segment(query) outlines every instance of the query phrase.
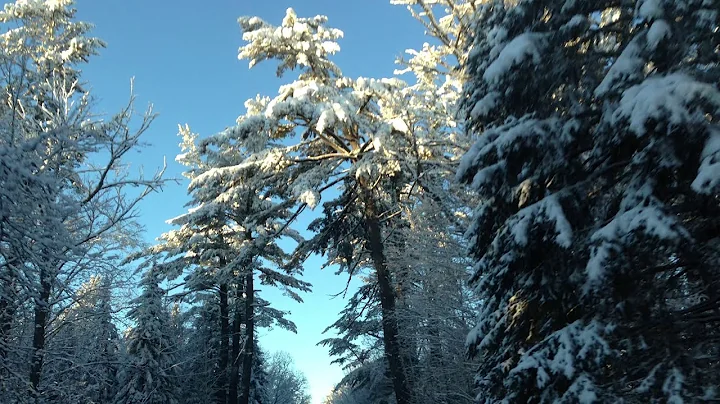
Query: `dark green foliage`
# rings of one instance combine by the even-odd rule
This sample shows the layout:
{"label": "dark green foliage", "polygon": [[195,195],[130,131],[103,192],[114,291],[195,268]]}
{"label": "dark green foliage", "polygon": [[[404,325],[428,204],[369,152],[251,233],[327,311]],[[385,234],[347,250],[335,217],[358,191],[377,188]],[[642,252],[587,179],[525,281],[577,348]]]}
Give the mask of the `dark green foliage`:
{"label": "dark green foliage", "polygon": [[462,163],[457,177],[479,192],[482,199],[468,233],[476,260],[472,282],[483,298],[480,322],[469,337],[470,351],[480,359],[478,382],[480,401],[543,402],[636,402],[717,399],[720,354],[718,335],[720,300],[715,293],[720,280],[718,230],[718,171],[720,94],[717,90],[718,55],[699,51],[719,44],[717,2],[696,0],[594,1],[519,1],[490,1],[480,6],[476,15],[476,40],[470,52],[465,108],[469,129],[479,138]]}

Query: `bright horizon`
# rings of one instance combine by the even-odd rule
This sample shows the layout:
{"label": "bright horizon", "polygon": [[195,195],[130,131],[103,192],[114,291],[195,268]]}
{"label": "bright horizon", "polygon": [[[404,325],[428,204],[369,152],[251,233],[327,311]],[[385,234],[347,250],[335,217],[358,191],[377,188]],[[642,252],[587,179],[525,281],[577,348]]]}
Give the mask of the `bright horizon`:
{"label": "bright horizon", "polygon": [[[366,3],[323,0],[252,2],[215,1],[212,7],[198,7],[196,2],[182,0],[170,3],[108,0],[102,1],[78,0],[78,19],[96,25],[92,33],[108,44],[84,69],[84,77],[98,100],[98,113],[113,113],[127,102],[130,80],[133,76],[139,113],[151,102],[160,115],[145,135],[145,141],[152,144],[131,158],[130,163],[136,168],[141,165],[149,173],[167,160],[167,177],[179,177],[184,168],[173,160],[179,151],[176,125],[188,123],[194,132],[207,136],[234,124],[237,117],[244,113],[244,101],[258,94],[273,96],[286,80],[277,79],[273,63],[264,63],[249,71],[247,61],[237,60],[237,50],[243,43],[237,17],[256,16],[275,24],[280,22],[289,6],[300,16],[328,15],[330,25],[346,33],[340,43],[341,51],[334,59],[347,76],[391,77],[396,66],[394,62],[407,48],[419,49],[426,40],[421,25],[414,20],[403,6],[391,6],[388,0],[374,0]],[[327,349],[316,345],[319,340],[329,337],[321,332],[335,321],[346,300],[332,295],[342,292],[347,283],[347,275],[335,276],[332,268],[321,271],[322,259],[314,257],[306,262],[304,280],[313,283],[313,292],[302,296],[305,302],[299,305],[277,291],[262,291],[260,295],[279,309],[291,311],[289,318],[297,324],[298,334],[278,329],[261,329],[258,334],[261,346],[266,352],[287,351],[308,380],[313,403],[320,403],[344,374],[338,365],[331,365]],[[184,212],[186,180],[177,185],[169,184],[162,193],[150,195],[140,206],[140,223],[146,227],[145,240],[154,243],[158,235],[172,228],[164,222]],[[382,61],[378,65],[367,61]]]}

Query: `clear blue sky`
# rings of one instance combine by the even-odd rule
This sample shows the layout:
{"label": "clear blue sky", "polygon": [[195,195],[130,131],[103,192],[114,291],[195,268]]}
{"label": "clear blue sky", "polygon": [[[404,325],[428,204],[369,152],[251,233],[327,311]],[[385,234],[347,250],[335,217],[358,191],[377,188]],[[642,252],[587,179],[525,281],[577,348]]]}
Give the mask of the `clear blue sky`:
{"label": "clear blue sky", "polygon": [[[341,51],[335,59],[346,76],[385,77],[392,75],[395,58],[408,48],[419,48],[424,40],[422,26],[414,21],[404,7],[390,5],[388,0],[349,1],[345,0],[216,0],[205,2],[183,0],[167,1],[127,0],[77,0],[78,18],[95,24],[94,34],[107,42],[108,47],[84,69],[85,76],[98,100],[99,112],[116,112],[128,98],[130,77],[134,77],[139,110],[152,102],[160,115],[144,139],[153,145],[133,157],[133,166],[144,166],[147,173],[162,164],[163,156],[167,157],[169,176],[180,177],[181,167],[173,161],[178,151],[177,124],[189,123],[196,133],[207,136],[233,124],[238,116],[244,113],[243,101],[258,94],[274,96],[280,84],[271,65],[260,65],[250,71],[246,61],[237,60],[237,50],[243,44],[237,18],[244,15],[258,16],[274,24],[279,23],[288,7],[293,7],[299,16],[328,15],[330,25],[344,31],[345,37],[340,43]],[[314,293],[304,296],[305,303],[297,304],[274,293],[261,292],[263,297],[272,301],[276,308],[292,311],[291,319],[298,325],[298,335],[280,330],[261,330],[260,342],[266,351],[284,350],[290,353],[309,380],[314,403],[319,403],[342,377],[341,369],[331,365],[326,349],[315,345],[323,337],[322,330],[333,322],[345,303],[341,298],[331,299],[330,295],[341,291],[347,281],[346,276],[335,276],[332,270],[320,271],[321,259],[308,260],[305,271],[306,279],[314,285]],[[141,207],[141,221],[147,228],[146,240],[151,241],[169,228],[163,221],[183,213],[186,183],[168,186],[161,194],[151,196]]]}

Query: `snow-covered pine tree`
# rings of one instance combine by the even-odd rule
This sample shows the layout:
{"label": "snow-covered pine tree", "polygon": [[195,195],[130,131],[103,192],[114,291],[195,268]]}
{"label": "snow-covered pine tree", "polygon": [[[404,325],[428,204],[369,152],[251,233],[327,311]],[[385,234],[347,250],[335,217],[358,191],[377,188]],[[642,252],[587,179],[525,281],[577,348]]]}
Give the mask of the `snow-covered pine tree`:
{"label": "snow-covered pine tree", "polygon": [[[463,73],[456,65],[466,60],[465,44],[470,36],[474,5],[472,1],[458,1],[392,0],[393,4],[406,5],[413,17],[423,24],[430,41],[417,50],[408,50],[409,59],[400,58],[398,75],[410,75],[414,84],[402,90],[405,102],[404,121],[413,123],[413,135],[432,146],[434,152],[441,150],[445,159],[418,158],[415,167],[417,178],[404,189],[396,186],[394,199],[389,206],[388,218],[383,221],[385,250],[397,301],[396,313],[403,364],[411,381],[414,403],[435,402],[440,399],[448,402],[468,402],[471,371],[456,343],[446,344],[465,335],[467,324],[460,321],[441,323],[471,309],[470,302],[456,300],[470,293],[462,285],[466,275],[465,253],[459,234],[465,226],[463,217],[469,206],[466,192],[452,182],[459,156],[470,147],[456,118],[456,106],[462,90]],[[382,351],[380,304],[376,278],[371,274],[363,274],[366,282],[351,298],[341,316],[332,326],[340,335],[320,342],[329,347],[337,362],[351,371],[341,384],[345,395],[351,394],[372,401],[386,399],[386,379],[378,374],[377,354]],[[428,360],[429,345],[434,345],[435,360]]]}
{"label": "snow-covered pine tree", "polygon": [[717,123],[720,106],[717,45],[720,39],[717,1],[697,0],[582,1],[500,0],[477,5],[475,40],[466,69],[469,75],[465,108],[470,130],[479,139],[464,159],[457,176],[483,197],[468,233],[476,260],[471,281],[484,299],[478,325],[467,337],[471,351],[480,357],[477,398],[481,402],[695,402],[718,399],[720,345],[718,341],[719,222],[720,134]]}
{"label": "snow-covered pine tree", "polygon": [[392,380],[388,377],[387,366],[381,349],[375,351],[373,356],[365,360],[363,364],[350,370],[334,388],[335,396],[330,396],[329,400],[336,400],[340,402],[355,402],[364,404],[377,403],[394,403]]}
{"label": "snow-covered pine tree", "polygon": [[170,333],[170,317],[164,303],[165,292],[159,287],[159,277],[155,271],[151,269],[144,274],[140,285],[142,289],[141,295],[133,300],[134,307],[129,311],[128,316],[135,323],[133,327],[128,330],[126,337],[127,352],[129,357],[129,363],[124,372],[121,388],[114,399],[117,404],[178,404],[177,368],[174,356],[177,347],[172,344]]}
{"label": "snow-covered pine tree", "polygon": [[[397,315],[406,349],[413,347],[409,361],[406,365],[413,380],[413,404],[431,404],[439,402],[450,404],[467,404],[473,401],[473,380],[475,364],[468,359],[462,344],[473,323],[477,305],[477,297],[466,284],[469,273],[470,261],[467,257],[467,246],[458,230],[458,223],[464,224],[467,220],[455,217],[447,218],[446,206],[440,206],[431,200],[426,200],[408,212],[408,226],[400,244],[389,243],[388,261],[398,274],[402,274],[402,283],[398,283],[400,297]],[[451,191],[445,198],[450,200]]]}
{"label": "snow-covered pine tree", "polygon": [[[218,297],[216,293],[202,292],[193,295],[190,301],[190,309],[181,313],[184,320],[189,325],[183,330],[185,343],[179,347],[179,353],[176,357],[176,361],[180,364],[179,381],[179,396],[183,398],[182,402],[191,403],[203,403],[208,401],[208,397],[214,397],[216,392],[216,380],[218,376],[218,343],[220,332],[218,328],[219,320],[219,310]],[[250,384],[250,404],[266,404],[267,373],[265,355],[256,337],[253,347],[253,365]],[[266,326],[274,320],[269,316],[264,316],[264,320],[259,321],[258,327]],[[242,376],[242,369],[240,369],[240,379]],[[239,359],[244,359],[242,354]]]}
{"label": "snow-covered pine tree", "polygon": [[[193,403],[203,403],[216,394],[216,380],[219,375],[219,346],[220,331],[218,327],[219,322],[219,298],[217,293],[206,292],[194,293],[188,301],[190,308],[180,313],[183,322],[188,324],[183,330],[183,343],[179,347],[176,361],[180,364],[179,381],[179,397],[183,397],[182,402]],[[264,352],[258,342],[256,335],[253,347],[253,365],[250,384],[250,404],[264,404],[266,395],[267,375],[265,356]],[[260,317],[257,326],[262,328],[275,322],[273,315],[266,315],[261,309],[256,316]],[[238,369],[238,380],[242,380],[242,369]],[[238,356],[241,364],[244,357],[244,351]],[[236,401],[240,396],[239,390],[235,396]],[[240,339],[244,344],[244,338]]]}
{"label": "snow-covered pine tree", "polygon": [[[274,324],[295,331],[294,324],[284,318],[285,312],[273,309],[256,295],[255,281],[276,287],[298,302],[302,301],[299,292],[309,291],[311,285],[299,279],[302,270],[296,268],[284,269],[288,257],[276,242],[282,237],[299,240],[299,235],[286,225],[291,218],[288,203],[277,201],[277,195],[261,181],[251,181],[249,176],[234,171],[235,164],[242,162],[253,151],[261,152],[268,145],[239,146],[230,140],[213,150],[204,146],[198,147],[197,136],[186,126],[180,128],[182,152],[177,159],[189,168],[184,174],[191,181],[188,190],[190,195],[189,212],[169,221],[179,227],[160,236],[161,243],[131,258],[150,256],[146,263],[155,265],[156,269],[172,280],[184,275],[185,287],[191,291],[217,290],[220,303],[218,365],[215,396],[218,403],[236,399],[240,383],[242,402],[249,398],[251,380],[254,333],[257,319],[262,318],[264,327]],[[155,259],[160,256],[164,258],[159,264]],[[236,378],[242,373],[242,381]],[[238,371],[242,364],[243,372]],[[243,348],[240,361],[241,344]]]}
{"label": "snow-covered pine tree", "polygon": [[[209,211],[206,209],[194,215],[186,214],[169,221],[181,227],[160,235],[160,243],[145,251],[132,255],[128,260],[139,258],[146,259],[144,266],[152,265],[169,280],[173,281],[182,276],[187,290],[193,292],[212,290],[218,295],[219,314],[216,318],[219,333],[213,341],[219,345],[216,350],[217,368],[214,372],[215,399],[218,404],[226,402],[228,391],[228,368],[230,364],[230,300],[233,294],[232,289],[238,284],[234,280],[235,275],[232,268],[227,266],[229,258],[238,255],[234,249],[233,240],[238,239],[238,232],[222,210]],[[208,171],[210,167],[203,162],[197,151],[195,143],[197,137],[187,125],[178,129],[182,140],[180,144],[182,152],[175,160],[186,166],[188,170],[182,174],[192,181],[199,175]],[[198,193],[192,193],[187,206],[199,208],[205,199],[198,199]],[[162,262],[156,263],[159,256],[163,257]],[[205,302],[213,302],[207,298]]]}
{"label": "snow-covered pine tree", "polygon": [[[396,314],[400,327],[400,337],[404,342],[405,366],[413,381],[413,402],[418,404],[439,402],[456,403],[469,403],[473,401],[472,382],[475,364],[467,360],[462,344],[473,320],[477,303],[474,295],[465,284],[468,274],[468,259],[463,257],[465,250],[460,235],[452,232],[454,225],[442,220],[443,215],[430,200],[415,207],[399,244],[390,239],[387,243],[388,264],[402,281],[397,283],[398,303]],[[341,364],[348,373],[337,388],[343,390],[346,396],[352,395],[374,402],[388,398],[388,382],[378,358],[382,357],[381,320],[376,281],[368,274],[365,281],[350,298],[339,319],[330,327],[340,335],[319,342],[329,347],[335,363]]]}
{"label": "snow-covered pine tree", "polygon": [[369,400],[363,395],[361,395],[358,391],[346,386],[338,386],[323,400],[323,404],[369,404],[373,402]]}
{"label": "snow-covered pine tree", "polygon": [[[335,386],[335,390],[342,390],[346,396],[360,397],[364,400],[371,402],[377,402],[383,400],[392,400],[394,394],[392,381],[387,374],[382,335],[382,316],[376,281],[371,274],[354,274],[364,282],[349,298],[345,307],[339,314],[339,318],[329,327],[325,329],[324,333],[333,330],[338,336],[321,340],[318,344],[329,348],[329,355],[334,358],[331,363],[340,365],[346,374],[340,382]],[[403,328],[401,336],[407,337],[406,332]]]}
{"label": "snow-covered pine tree", "polygon": [[[340,49],[336,42],[343,32],[325,27],[326,17],[300,18],[290,8],[280,26],[275,27],[256,17],[239,19],[247,44],[241,48],[240,57],[249,60],[251,66],[268,59],[279,60],[278,75],[297,69],[297,80],[280,88],[279,95],[273,99],[259,97],[246,103],[247,113],[238,119],[239,124],[201,143],[206,149],[221,148],[232,141],[253,152],[246,159],[239,161],[227,171],[270,186],[288,202],[299,202],[299,210],[316,207],[322,198],[326,199],[321,217],[309,227],[317,236],[299,246],[294,255],[293,265],[300,265],[312,251],[327,255],[329,264],[337,264],[350,274],[363,267],[373,268],[380,292],[384,346],[398,402],[402,404],[410,402],[409,382],[401,361],[401,351],[395,314],[395,295],[393,281],[385,255],[383,241],[393,226],[393,217],[398,216],[397,204],[403,199],[412,199],[416,193],[428,193],[432,190],[428,183],[436,171],[448,170],[448,155],[455,145],[450,139],[460,133],[450,113],[435,114],[413,111],[419,105],[426,112],[427,101],[434,102],[432,110],[449,106],[453,94],[423,92],[396,79],[347,78],[329,58]],[[450,81],[446,88],[458,84]]]}

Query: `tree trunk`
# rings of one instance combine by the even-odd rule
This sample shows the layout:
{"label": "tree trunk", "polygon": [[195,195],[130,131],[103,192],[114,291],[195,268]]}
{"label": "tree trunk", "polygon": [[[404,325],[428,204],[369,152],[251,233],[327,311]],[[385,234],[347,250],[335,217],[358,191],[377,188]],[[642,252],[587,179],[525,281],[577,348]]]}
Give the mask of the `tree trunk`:
{"label": "tree trunk", "polygon": [[5,364],[7,363],[9,337],[12,326],[13,319],[15,311],[15,303],[12,299],[14,288],[11,270],[8,265],[7,274],[8,274],[7,278],[0,277],[0,376],[4,375]]}
{"label": "tree trunk", "polygon": [[228,404],[235,404],[239,403],[238,389],[240,366],[240,346],[241,340],[240,335],[242,319],[242,314],[243,306],[241,306],[241,302],[243,301],[242,294],[243,289],[240,284],[236,286],[235,301],[233,319],[231,356],[232,360],[230,371],[228,393]]}
{"label": "tree trunk", "polygon": [[227,400],[227,375],[229,347],[229,321],[228,298],[228,285],[224,283],[219,286],[220,310],[220,340],[219,363],[218,376],[216,382],[216,398],[215,400],[217,404],[226,404]]}
{"label": "tree trunk", "polygon": [[47,321],[49,312],[49,300],[52,284],[47,268],[43,267],[40,271],[40,283],[41,289],[39,295],[35,300],[34,319],[34,327],[32,357],[30,375],[31,393],[34,397],[38,397],[40,381],[44,358],[44,353]]}
{"label": "tree trunk", "polygon": [[395,297],[384,251],[379,219],[374,199],[370,192],[366,191],[364,199],[365,205],[365,226],[367,243],[376,273],[380,290],[384,350],[394,388],[397,404],[411,404],[411,393],[402,360],[397,319],[395,315]]}
{"label": "tree trunk", "polygon": [[18,260],[15,258],[8,258],[4,265],[5,269],[0,277],[0,391],[2,391],[8,386],[3,382],[9,382],[8,373],[9,375],[10,365],[8,360],[9,354],[9,347],[12,327],[16,311],[19,305],[16,282],[17,276],[14,272],[13,268],[16,264]]}
{"label": "tree trunk", "polygon": [[254,286],[253,271],[250,267],[246,276],[245,289],[246,293],[245,300],[245,318],[246,330],[244,356],[242,379],[242,397],[239,404],[250,404],[250,395],[254,350]]}

